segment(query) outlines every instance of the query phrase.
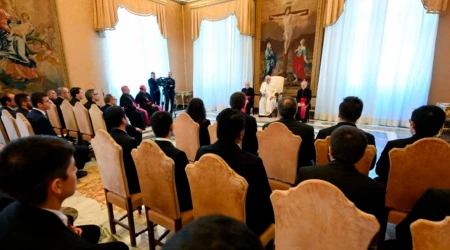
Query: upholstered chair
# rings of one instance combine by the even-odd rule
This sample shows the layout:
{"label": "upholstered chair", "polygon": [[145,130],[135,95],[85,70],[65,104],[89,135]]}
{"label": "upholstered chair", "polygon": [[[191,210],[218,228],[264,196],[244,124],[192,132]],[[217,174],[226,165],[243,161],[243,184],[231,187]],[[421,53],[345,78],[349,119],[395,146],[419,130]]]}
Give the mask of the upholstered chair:
{"label": "upholstered chair", "polygon": [[448,250],[450,245],[450,216],[447,216],[444,220],[437,222],[420,219],[412,223],[410,227],[412,235],[413,250]]}
{"label": "upholstered chair", "polygon": [[9,143],[9,139],[6,131],[2,121],[0,119],[0,144],[1,142],[4,146],[8,141]]}
{"label": "upholstered chair", "polygon": [[101,129],[107,131],[107,128],[103,117],[103,113],[97,105],[92,105],[90,109],[89,108],[89,113],[91,120],[94,134]]}
{"label": "upholstered chair", "polygon": [[62,112],[67,132],[71,137],[80,138],[80,134],[73,107],[67,100],[64,100],[60,106],[60,108]]}
{"label": "upholstered chair", "polygon": [[16,120],[8,111],[4,110],[3,109],[1,119],[5,128],[7,134],[10,141],[20,138],[20,134],[17,125]]}
{"label": "upholstered chair", "polygon": [[185,113],[181,113],[178,117],[174,122],[174,126],[175,142],[177,148],[185,152],[187,156],[190,161],[194,161],[197,151],[200,147],[199,136],[199,124],[193,121],[189,115]]}
{"label": "upholstered chair", "polygon": [[210,143],[213,144],[218,140],[217,135],[217,122],[214,122],[214,123],[208,126],[208,130],[210,138]]}
{"label": "upholstered chair", "polygon": [[63,127],[61,123],[57,108],[53,103],[51,103],[50,108],[50,109],[46,111],[50,122],[55,131],[56,134],[60,136],[64,136],[64,135],[67,131]]}
{"label": "upholstered chair", "polygon": [[17,127],[19,131],[20,135],[20,137],[25,137],[34,135],[34,132],[32,126],[23,114],[19,113],[17,113],[16,116],[17,119],[16,120]]}
{"label": "upholstered chair", "polygon": [[[88,110],[80,103],[82,102],[77,102],[73,108],[78,127],[83,139],[84,140],[89,141],[94,137],[94,133],[91,120],[89,114]],[[92,105],[95,106],[97,105]]]}

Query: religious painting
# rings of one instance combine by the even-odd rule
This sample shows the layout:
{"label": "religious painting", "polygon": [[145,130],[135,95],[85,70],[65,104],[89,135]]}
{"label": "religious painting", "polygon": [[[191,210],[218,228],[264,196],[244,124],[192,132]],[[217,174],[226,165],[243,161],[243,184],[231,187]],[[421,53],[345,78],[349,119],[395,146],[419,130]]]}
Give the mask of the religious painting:
{"label": "religious painting", "polygon": [[285,78],[284,89],[284,93],[288,95],[294,96],[299,88],[302,81],[307,81],[314,95],[316,92],[317,82],[323,38],[323,23],[319,20],[323,20],[323,10],[325,4],[325,0],[262,0],[257,6],[257,39],[255,60],[255,87],[259,86],[266,76],[281,76]]}
{"label": "religious painting", "polygon": [[28,92],[43,91],[49,88],[56,88],[62,86],[68,86],[67,74],[56,11],[55,0],[0,0],[0,92]]}

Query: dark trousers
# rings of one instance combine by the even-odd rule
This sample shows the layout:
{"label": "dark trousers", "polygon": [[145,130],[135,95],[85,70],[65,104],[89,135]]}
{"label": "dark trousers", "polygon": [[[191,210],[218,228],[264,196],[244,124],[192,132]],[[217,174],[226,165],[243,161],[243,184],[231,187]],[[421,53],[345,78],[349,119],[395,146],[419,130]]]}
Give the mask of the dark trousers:
{"label": "dark trousers", "polygon": [[174,108],[174,100],[175,94],[173,93],[166,93],[165,96],[165,105],[164,109],[165,111],[169,111],[169,101],[170,103],[170,112],[173,112]]}
{"label": "dark trousers", "polygon": [[251,109],[254,105],[253,101],[252,103],[248,103],[246,107],[246,113],[247,115],[251,115]]}
{"label": "dark trousers", "polygon": [[90,151],[89,147],[86,146],[74,145],[75,149],[74,156],[76,167],[80,170],[84,168],[85,163],[89,161],[90,159]]}
{"label": "dark trousers", "polygon": [[160,105],[160,95],[161,95],[159,91],[155,92],[150,94],[152,95],[150,95],[154,104],[159,105]]}

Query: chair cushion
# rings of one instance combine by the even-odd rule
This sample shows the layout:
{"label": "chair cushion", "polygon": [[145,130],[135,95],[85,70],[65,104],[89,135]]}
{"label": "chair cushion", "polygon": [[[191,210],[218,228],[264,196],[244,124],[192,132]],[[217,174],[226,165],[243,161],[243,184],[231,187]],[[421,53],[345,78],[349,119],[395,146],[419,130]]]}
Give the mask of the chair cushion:
{"label": "chair cushion", "polygon": [[[175,232],[177,231],[188,224],[189,222],[193,221],[194,217],[193,210],[189,210],[181,213],[181,217],[178,219],[174,219],[167,216],[154,210],[149,209],[147,213],[148,213],[148,216],[149,220],[155,224],[161,225],[163,227],[167,229]],[[176,225],[178,220],[181,220],[181,227],[177,229]]]}
{"label": "chair cushion", "polygon": [[272,179],[269,178],[269,184],[272,190],[287,190],[292,187],[289,183],[287,183],[280,181]]}
{"label": "chair cushion", "polygon": [[[106,195],[107,201],[121,208],[126,210],[127,208],[127,199],[116,194],[110,191],[106,193]],[[135,193],[137,194],[132,194],[130,198],[131,198],[132,206],[132,210],[134,210],[140,206],[144,205],[143,204],[142,196],[141,193]]]}
{"label": "chair cushion", "polygon": [[402,220],[406,218],[407,214],[407,213],[401,211],[395,210],[391,210],[389,211],[388,222],[395,224],[399,224]]}

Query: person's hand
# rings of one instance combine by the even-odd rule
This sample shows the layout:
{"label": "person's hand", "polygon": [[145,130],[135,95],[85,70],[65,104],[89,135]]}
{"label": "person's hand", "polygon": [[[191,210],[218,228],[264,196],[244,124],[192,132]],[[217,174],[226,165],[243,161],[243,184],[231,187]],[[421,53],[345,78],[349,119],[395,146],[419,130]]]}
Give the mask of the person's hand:
{"label": "person's hand", "polygon": [[82,231],[82,229],[80,228],[78,228],[74,226],[69,225],[68,227],[69,229],[70,230],[77,235],[81,237]]}
{"label": "person's hand", "polygon": [[142,130],[141,129],[136,127],[137,128],[135,128],[137,132],[142,133]]}

